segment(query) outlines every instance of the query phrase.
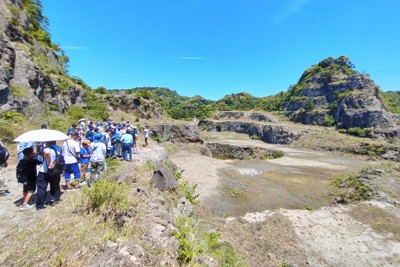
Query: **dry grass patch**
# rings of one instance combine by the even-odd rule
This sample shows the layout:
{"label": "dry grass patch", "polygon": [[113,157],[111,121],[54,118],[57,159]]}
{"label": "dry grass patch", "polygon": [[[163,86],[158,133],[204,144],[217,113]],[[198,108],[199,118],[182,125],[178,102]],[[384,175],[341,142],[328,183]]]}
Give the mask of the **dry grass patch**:
{"label": "dry grass patch", "polygon": [[275,214],[262,223],[249,223],[239,220],[227,222],[220,230],[224,239],[231,243],[238,253],[245,257],[245,261],[248,266],[278,266],[284,262],[298,266],[306,265],[306,257],[305,252],[298,243],[296,234],[290,220],[279,214]]}
{"label": "dry grass patch", "polygon": [[353,218],[365,224],[369,225],[377,232],[385,235],[391,239],[398,241],[400,241],[400,229],[399,218],[396,217],[389,212],[383,209],[370,205],[363,204],[357,206],[353,208],[350,214]]}

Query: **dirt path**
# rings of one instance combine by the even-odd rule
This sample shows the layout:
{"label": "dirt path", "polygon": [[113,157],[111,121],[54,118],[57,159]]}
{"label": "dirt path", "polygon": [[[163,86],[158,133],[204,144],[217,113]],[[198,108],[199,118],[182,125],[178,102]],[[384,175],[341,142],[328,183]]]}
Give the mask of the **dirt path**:
{"label": "dirt path", "polygon": [[6,235],[12,231],[16,231],[27,226],[33,222],[37,218],[37,214],[36,209],[33,208],[29,210],[20,211],[19,206],[22,202],[22,185],[18,184],[15,175],[15,170],[16,164],[11,160],[9,165],[6,169],[6,184],[10,190],[13,194],[12,196],[0,196],[0,240],[2,240]]}

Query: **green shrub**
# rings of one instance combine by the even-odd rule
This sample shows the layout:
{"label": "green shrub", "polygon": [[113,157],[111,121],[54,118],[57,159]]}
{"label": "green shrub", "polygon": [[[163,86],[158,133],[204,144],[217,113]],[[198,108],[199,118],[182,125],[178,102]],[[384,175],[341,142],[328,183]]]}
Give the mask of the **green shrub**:
{"label": "green shrub", "polygon": [[80,119],[84,118],[86,114],[86,112],[84,108],[80,106],[70,106],[66,112],[67,116],[71,119],[70,120],[75,122],[79,120]]}
{"label": "green shrub", "polygon": [[275,159],[280,158],[285,156],[285,153],[284,152],[280,150],[275,150],[277,151],[267,152],[263,157],[262,155],[261,159],[266,160],[271,159]]}
{"label": "green shrub", "polygon": [[196,183],[192,183],[187,180],[184,180],[180,182],[178,187],[179,191],[191,204],[195,205],[199,204],[200,200],[198,199],[199,195],[197,194],[196,193],[197,184]]}
{"label": "green shrub", "polygon": [[361,181],[362,175],[361,173],[359,174],[348,174],[340,175],[331,181],[331,185],[333,186],[336,196],[340,199],[338,202],[346,204],[355,201],[362,201],[371,199],[371,194],[368,186]]}
{"label": "green shrub", "polygon": [[330,115],[325,115],[323,121],[323,125],[327,127],[330,127],[334,125],[335,121],[335,119]]}
{"label": "green shrub", "polygon": [[235,251],[229,243],[222,240],[220,234],[202,230],[202,226],[193,218],[189,218],[181,216],[176,219],[175,223],[176,227],[176,231],[174,232],[174,236],[178,241],[180,245],[178,253],[178,260],[182,266],[197,266],[198,264],[197,259],[204,257],[211,257],[218,262],[218,266],[244,266],[242,259]]}
{"label": "green shrub", "polygon": [[353,135],[359,137],[370,137],[372,130],[371,128],[367,128],[351,127],[353,128],[348,128],[347,131],[348,134]]}
{"label": "green shrub", "polygon": [[84,189],[84,193],[87,197],[86,209],[90,212],[96,212],[104,217],[105,220],[115,220],[116,217],[119,217],[125,213],[128,209],[131,203],[130,203],[128,187],[121,183],[104,178],[92,184],[92,186]]}

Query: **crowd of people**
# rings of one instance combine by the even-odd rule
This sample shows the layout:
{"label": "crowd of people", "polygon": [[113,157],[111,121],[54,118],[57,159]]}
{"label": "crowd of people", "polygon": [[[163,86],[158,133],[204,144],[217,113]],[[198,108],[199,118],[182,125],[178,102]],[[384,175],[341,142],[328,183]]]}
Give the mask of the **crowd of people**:
{"label": "crowd of people", "polygon": [[[25,210],[35,207],[30,204],[31,198],[37,189],[36,206],[37,210],[45,209],[47,205],[55,206],[60,200],[61,192],[61,178],[63,175],[65,182],[65,192],[79,189],[85,185],[90,186],[100,178],[106,169],[106,158],[112,157],[127,161],[132,161],[133,154],[138,153],[139,149],[138,144],[139,133],[138,128],[128,122],[118,123],[114,121],[100,122],[88,121],[81,119],[78,123],[70,126],[67,132],[69,139],[63,142],[62,146],[58,146],[55,141],[48,141],[43,143],[25,142],[21,142],[18,146],[18,158],[19,162],[16,170],[18,182],[23,184],[23,199],[20,209]],[[144,138],[145,146],[148,146],[149,130],[148,126],[141,128]],[[0,178],[4,178],[3,168],[7,167],[7,162],[0,164]],[[47,189],[50,185],[50,199],[47,198]],[[42,125],[42,129],[47,128],[46,125]],[[7,189],[6,191],[11,194]]]}

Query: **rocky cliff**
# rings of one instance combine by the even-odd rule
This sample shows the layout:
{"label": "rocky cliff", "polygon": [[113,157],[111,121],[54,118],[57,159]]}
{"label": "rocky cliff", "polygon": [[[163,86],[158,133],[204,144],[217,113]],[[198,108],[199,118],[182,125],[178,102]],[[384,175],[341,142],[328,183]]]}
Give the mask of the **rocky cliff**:
{"label": "rocky cliff", "polygon": [[373,127],[383,128],[398,127],[400,116],[390,113],[381,100],[381,92],[379,88],[370,78],[369,74],[361,74],[355,71],[354,67],[347,57],[342,56],[338,58],[328,58],[306,70],[301,77],[298,83],[289,89],[289,97],[283,108],[287,116],[293,121],[300,122],[306,124],[314,124],[327,126],[336,125],[345,128],[358,127],[362,128]]}
{"label": "rocky cliff", "polygon": [[5,112],[12,109],[27,112],[28,108],[34,113],[47,105],[51,110],[64,111],[71,105],[85,105],[85,93],[82,86],[66,75],[66,67],[68,60],[60,47],[52,43],[49,33],[45,29],[46,18],[42,16],[39,1],[3,0],[0,5],[0,112]]}

